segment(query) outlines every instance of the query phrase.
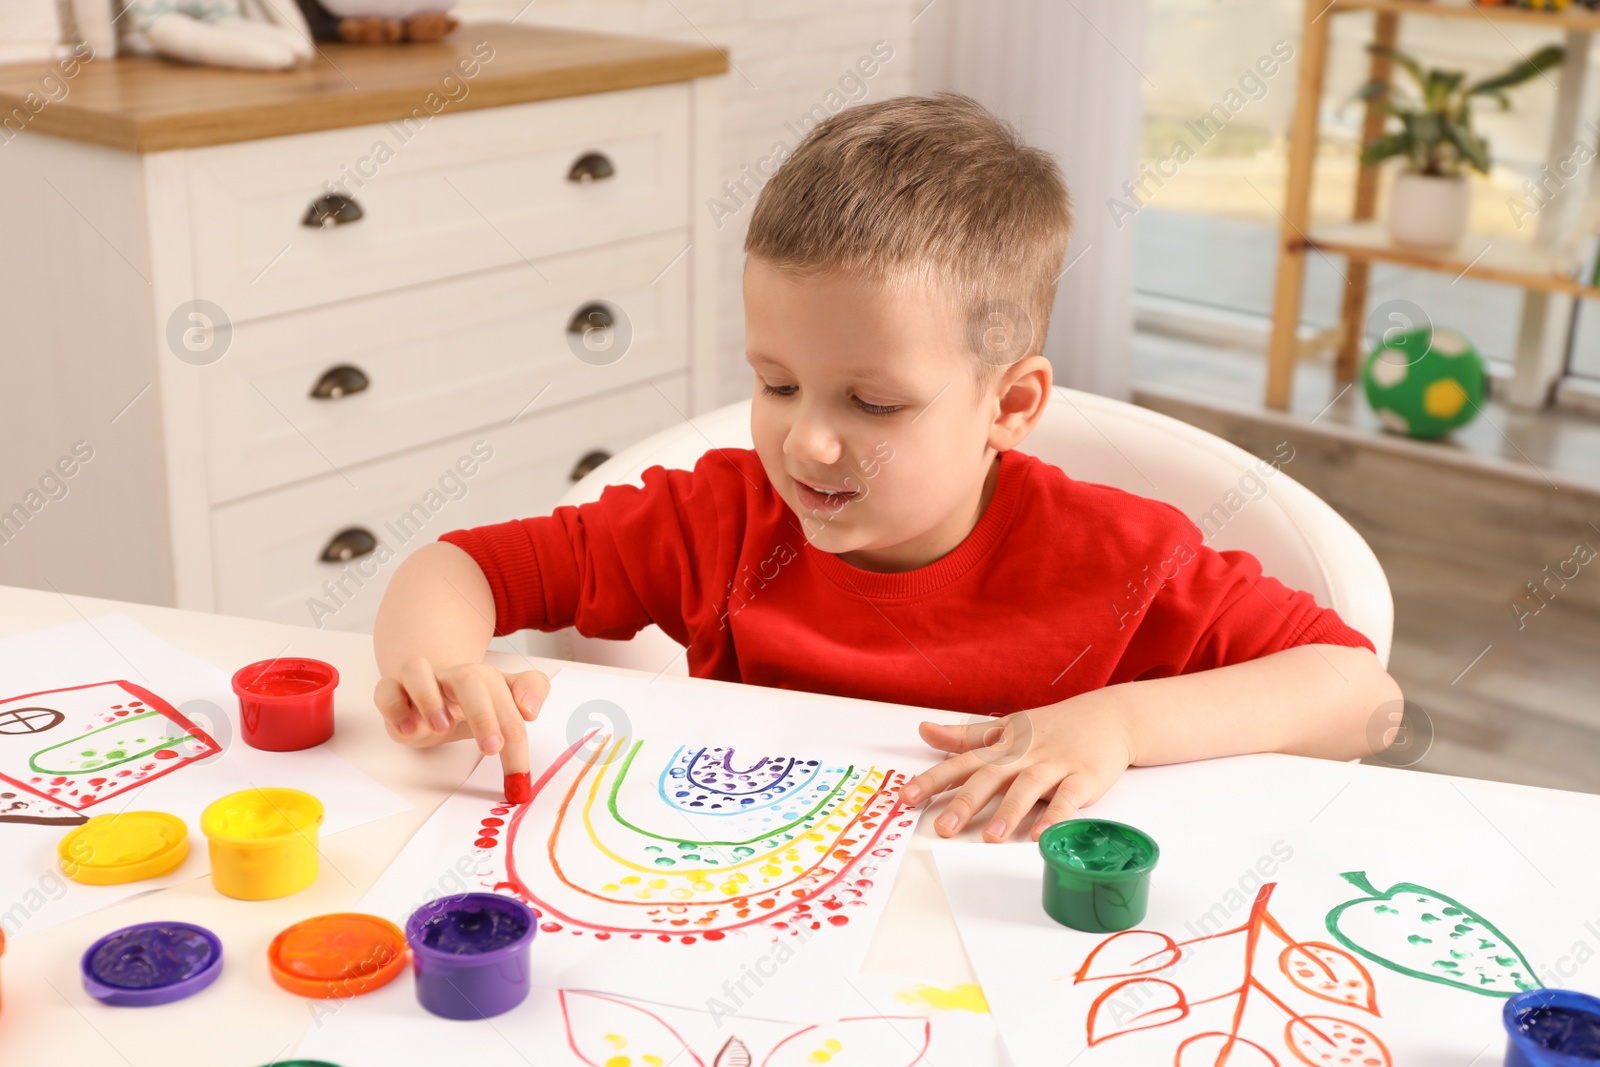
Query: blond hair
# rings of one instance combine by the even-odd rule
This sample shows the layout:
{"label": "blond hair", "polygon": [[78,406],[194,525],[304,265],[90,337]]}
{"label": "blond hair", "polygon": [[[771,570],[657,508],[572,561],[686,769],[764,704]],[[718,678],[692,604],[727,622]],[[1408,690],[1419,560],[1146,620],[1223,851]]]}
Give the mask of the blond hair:
{"label": "blond hair", "polygon": [[1046,151],[1025,144],[1015,130],[967,95],[944,91],[928,96],[903,96],[849,108],[814,126],[761,190],[744,242],[745,253],[802,278],[840,270],[892,287],[940,285],[957,300],[981,373],[1042,350],[1072,225],[1070,196],[1058,165]]}

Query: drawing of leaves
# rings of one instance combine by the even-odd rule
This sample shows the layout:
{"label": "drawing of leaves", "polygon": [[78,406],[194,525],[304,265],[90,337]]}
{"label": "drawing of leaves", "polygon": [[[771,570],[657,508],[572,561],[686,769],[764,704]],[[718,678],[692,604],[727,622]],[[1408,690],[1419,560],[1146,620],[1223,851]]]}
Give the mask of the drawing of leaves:
{"label": "drawing of leaves", "polygon": [[636,1063],[648,1063],[653,1056],[663,1063],[675,1063],[683,1067],[705,1067],[704,1061],[689,1048],[681,1036],[653,1012],[622,999],[604,994],[561,990],[560,1001],[570,1048],[588,1067],[607,1067],[623,1057]]}
{"label": "drawing of leaves", "polygon": [[1383,1043],[1376,1035],[1355,1023],[1331,1016],[1305,1016],[1292,1019],[1285,1028],[1285,1041],[1296,1057],[1311,1067],[1326,1067],[1337,1064],[1358,1064],[1370,1067],[1393,1067],[1390,1055]]}
{"label": "drawing of leaves", "polygon": [[1340,948],[1320,941],[1287,946],[1279,957],[1279,969],[1296,987],[1313,996],[1378,1015],[1376,992],[1371,976],[1357,958]]}
{"label": "drawing of leaves", "polygon": [[748,1049],[736,1035],[729,1038],[719,1051],[713,1063],[713,1067],[751,1067],[753,1059]]}
{"label": "drawing of leaves", "polygon": [[931,1041],[931,1021],[921,1016],[871,1016],[841,1019],[831,1025],[804,1027],[780,1041],[762,1061],[761,1067],[810,1067],[825,1062],[832,1067],[910,1067],[922,1063]]}
{"label": "drawing of leaves", "polygon": [[1089,1045],[1093,1046],[1110,1038],[1134,1031],[1162,1026],[1178,1021],[1188,1015],[1189,1007],[1183,990],[1173,983],[1162,979],[1148,978],[1132,978],[1108,987],[1094,1001],[1087,1016],[1086,1025]]}
{"label": "drawing of leaves", "polygon": [[1179,1045],[1174,1060],[1175,1067],[1248,1067],[1279,1067],[1279,1061],[1258,1044],[1243,1038],[1233,1037],[1226,1033],[1212,1031],[1193,1035]]}
{"label": "drawing of leaves", "polygon": [[1158,932],[1142,930],[1127,930],[1113,935],[1098,944],[1084,961],[1074,978],[1074,984],[1095,980],[1113,978],[1124,978],[1156,972],[1175,964],[1181,955],[1181,950],[1170,936]]}

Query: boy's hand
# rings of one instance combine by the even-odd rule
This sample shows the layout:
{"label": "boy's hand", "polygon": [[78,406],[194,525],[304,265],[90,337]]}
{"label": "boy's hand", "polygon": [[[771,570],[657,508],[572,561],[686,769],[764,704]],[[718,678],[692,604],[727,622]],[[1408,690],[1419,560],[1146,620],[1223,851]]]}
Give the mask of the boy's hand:
{"label": "boy's hand", "polygon": [[1045,811],[1029,828],[1033,840],[1052,824],[1075,817],[1079,808],[1098,800],[1133,762],[1134,753],[1125,713],[1115,698],[1103,690],[1084,694],[1058,704],[964,726],[946,726],[924,721],[918,731],[930,746],[955,754],[904,785],[900,796],[909,804],[919,803],[957,785],[961,787],[934,824],[941,837],[953,836],[998,793],[1005,792],[998,811],[982,834],[987,842],[1005,841],[1041,798],[1051,798]]}
{"label": "boy's hand", "polygon": [[529,760],[525,722],[534,720],[550,689],[548,677],[537,669],[508,675],[482,662],[436,668],[420,655],[403,660],[397,677],[383,677],[373,696],[391,739],[413,747],[427,747],[472,736],[485,756],[500,753],[505,774],[528,772]]}

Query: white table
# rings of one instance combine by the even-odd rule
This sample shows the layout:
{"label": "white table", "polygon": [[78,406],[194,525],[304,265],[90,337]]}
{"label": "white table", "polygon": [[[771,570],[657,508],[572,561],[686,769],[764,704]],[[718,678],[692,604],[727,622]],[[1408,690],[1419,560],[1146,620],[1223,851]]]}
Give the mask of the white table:
{"label": "white table", "polygon": [[[278,901],[244,902],[222,897],[205,878],[137,897],[9,943],[0,964],[0,1063],[46,1067],[89,1065],[255,1067],[290,1053],[312,1021],[311,1002],[286,993],[272,982],[266,966],[266,947],[278,930],[312,915],[351,910],[438,805],[462,783],[477,763],[476,748],[462,743],[420,753],[388,741],[370,698],[378,677],[369,636],[0,586],[0,638],[119,611],[169,641],[230,674],[241,665],[277,655],[311,656],[334,664],[340,672],[333,750],[413,803],[412,810],[322,839],[323,871],[313,887]],[[111,1009],[90,1001],[82,991],[78,957],[94,939],[125,924],[176,917],[213,929],[224,942],[226,965],[213,994],[153,1009]],[[924,822],[906,859],[864,968],[868,971],[909,975],[946,985],[974,981],[931,863],[931,822]],[[553,674],[564,662],[535,658],[534,665]]]}
{"label": "white table", "polygon": [[[122,611],[168,641],[230,673],[244,663],[277,655],[309,655],[333,663],[341,673],[333,750],[413,803],[413,810],[322,839],[323,872],[313,887],[278,901],[243,902],[221,897],[206,877],[134,898],[10,943],[0,966],[5,1009],[0,1014],[0,1064],[85,1065],[256,1067],[290,1054],[325,1003],[290,996],[271,982],[264,959],[269,940],[284,927],[309,916],[353,909],[418,828],[466,778],[478,761],[475,748],[463,743],[419,753],[388,741],[369,698],[377,680],[371,637],[0,586],[0,637]],[[112,929],[136,922],[173,918],[195,921],[217,932],[225,944],[227,967],[208,995],[154,1009],[112,1009],[89,1000],[80,987],[79,957],[89,943]],[[932,820],[924,820],[916,832],[863,968],[870,973],[906,976],[945,986],[975,981],[932,862]],[[1317,779],[1326,796],[1338,798],[1341,783],[1393,772],[1307,759],[1301,771],[1284,764],[1293,757],[1251,756],[1227,761],[1129,772],[1184,797],[1205,796],[1218,781],[1239,788],[1241,770],[1263,786],[1297,773]],[[1591,826],[1600,813],[1600,798],[1479,782],[1477,788],[1534,804],[1557,798],[1571,817]],[[1544,842],[1524,844],[1561,884],[1578,884],[1587,862]],[[563,667],[562,660],[536,659],[531,662],[550,673]],[[507,655],[507,668],[526,662]],[[689,685],[727,685],[691,679]],[[0,913],[14,903],[0,900]]]}

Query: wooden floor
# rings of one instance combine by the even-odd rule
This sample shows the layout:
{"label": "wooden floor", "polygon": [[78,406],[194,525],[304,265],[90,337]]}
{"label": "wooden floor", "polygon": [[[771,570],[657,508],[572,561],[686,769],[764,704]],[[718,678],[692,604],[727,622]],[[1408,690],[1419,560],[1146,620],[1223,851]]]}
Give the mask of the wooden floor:
{"label": "wooden floor", "polygon": [[[1206,370],[1214,352],[1141,335],[1136,354],[1137,402],[1200,426],[1264,457],[1288,439],[1297,452],[1286,472],[1330,502],[1366,537],[1388,574],[1396,604],[1395,640],[1390,666],[1409,703],[1431,723],[1433,741],[1416,769],[1600,793],[1600,555],[1585,566],[1573,559],[1579,544],[1600,553],[1600,476],[1599,452],[1591,447],[1595,424],[1578,419],[1574,433],[1564,435],[1559,421],[1522,416],[1544,462],[1526,459],[1511,444],[1508,458],[1476,457],[1468,449],[1408,442],[1360,425],[1359,411],[1341,418],[1267,413],[1259,406],[1260,387],[1239,388],[1251,375],[1234,366],[1231,377]],[[1502,412],[1486,410],[1476,439],[1502,435],[1511,421]],[[1314,379],[1305,391],[1333,393],[1325,368],[1308,367],[1300,374]]]}

